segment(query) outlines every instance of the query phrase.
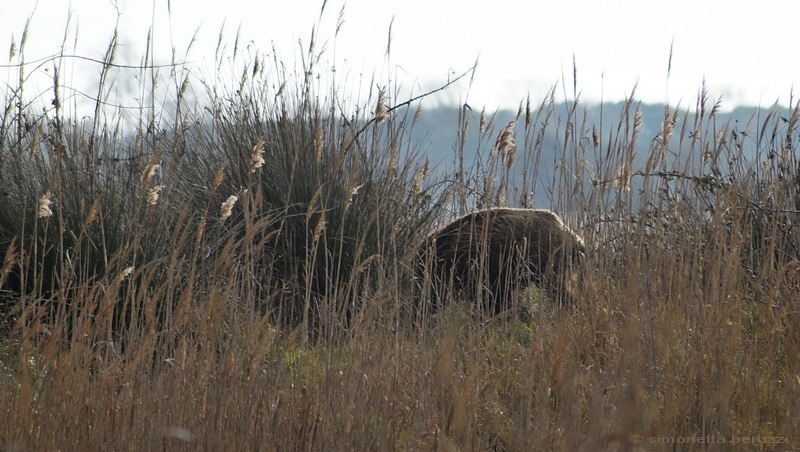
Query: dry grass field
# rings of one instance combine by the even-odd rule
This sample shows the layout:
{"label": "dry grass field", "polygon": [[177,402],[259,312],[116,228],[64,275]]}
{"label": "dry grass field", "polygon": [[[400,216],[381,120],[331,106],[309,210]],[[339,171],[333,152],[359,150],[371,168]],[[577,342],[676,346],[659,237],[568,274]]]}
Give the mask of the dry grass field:
{"label": "dry grass field", "polygon": [[[551,97],[538,104],[522,102],[515,124],[495,124],[490,113],[474,124],[464,110],[459,134],[477,126],[485,140],[454,143],[453,166],[434,170],[411,142],[421,103],[398,100],[389,84],[356,103],[345,84],[322,89],[312,57],[298,70],[239,51],[233,85],[208,80],[203,109],[185,99],[188,74],[143,64],[138,73],[142,91],[154,94],[134,112],[97,101],[94,117],[77,121],[71,114],[71,95],[56,74],[50,92],[31,98],[25,88],[27,65],[17,65],[19,85],[6,89],[0,126],[0,398],[0,448],[10,451],[145,450],[442,450],[800,450],[800,108],[762,111],[747,124],[717,123],[718,103],[703,92],[689,111],[665,106],[662,130],[655,136],[640,136],[641,115],[633,94],[621,116],[587,125],[577,98],[566,111]],[[515,308],[499,316],[484,315],[467,301],[454,299],[438,312],[413,313],[415,283],[409,258],[427,234],[456,215],[481,207],[507,205],[529,207],[530,192],[548,189],[554,210],[585,239],[589,250],[578,302],[558,307],[537,289],[518,294]],[[100,66],[99,99],[109,90],[103,84],[132,70],[116,66],[114,41]],[[557,152],[557,170],[549,181],[536,177],[542,156]],[[541,149],[545,132],[558,136],[559,149]],[[59,55],[48,63],[56,69],[70,59]],[[643,141],[650,144],[646,156],[634,150]],[[22,63],[24,40],[11,62]],[[464,156],[477,150],[476,164]],[[166,86],[170,96],[154,95]]]}

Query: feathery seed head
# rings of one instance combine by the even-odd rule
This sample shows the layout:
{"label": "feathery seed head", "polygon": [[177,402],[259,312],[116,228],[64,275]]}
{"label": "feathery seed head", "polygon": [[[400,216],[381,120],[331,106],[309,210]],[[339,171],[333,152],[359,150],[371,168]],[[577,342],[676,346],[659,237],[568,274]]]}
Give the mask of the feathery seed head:
{"label": "feathery seed head", "polygon": [[678,111],[670,113],[669,109],[665,109],[665,115],[662,127],[662,142],[665,146],[674,131],[675,126],[678,121]]}
{"label": "feathery seed head", "polygon": [[93,203],[90,209],[86,219],[85,222],[84,227],[88,227],[95,220],[97,215],[99,211],[99,199],[96,199]]}
{"label": "feathery seed head", "polygon": [[326,223],[325,213],[324,210],[321,214],[314,231],[313,237],[313,241],[314,243],[318,242],[321,235],[325,227]]}
{"label": "feathery seed head", "polygon": [[417,123],[421,116],[424,110],[423,109],[422,104],[419,104],[419,105],[416,110],[415,113],[413,120],[413,123]]}
{"label": "feathery seed head", "polygon": [[631,166],[630,162],[625,162],[619,169],[618,167],[617,176],[614,183],[616,189],[620,191],[630,191],[631,171]]}
{"label": "feathery seed head", "polygon": [[164,187],[164,185],[157,185],[149,189],[148,194],[147,204],[150,206],[154,206],[157,202],[158,201],[159,193]]}
{"label": "feathery seed head", "polygon": [[347,200],[346,199],[344,210],[347,211],[352,203],[353,198],[363,186],[363,184],[352,187],[349,191],[349,192]]}
{"label": "feathery seed head", "polygon": [[512,120],[503,128],[496,141],[496,148],[503,154],[507,153],[512,152],[516,149],[515,130],[516,120]]}
{"label": "feathery seed head", "polygon": [[221,210],[220,221],[224,221],[231,216],[233,206],[238,199],[238,197],[232,194],[227,200],[223,202],[221,206]]}
{"label": "feathery seed head", "polygon": [[226,166],[226,165],[227,164],[223,163],[218,170],[215,176],[214,181],[212,187],[212,192],[215,192],[221,183],[223,179]]}
{"label": "feathery seed head", "polygon": [[637,129],[642,125],[643,121],[643,115],[640,105],[636,110],[634,118],[634,129]]}
{"label": "feathery seed head", "polygon": [[398,148],[397,143],[393,141],[390,145],[390,154],[388,163],[387,176],[387,180],[391,182],[394,178],[397,165],[397,158]]}
{"label": "feathery seed head", "polygon": [[134,268],[133,266],[128,266],[118,274],[114,280],[114,283],[119,284],[133,272]]}
{"label": "feathery seed head", "polygon": [[160,164],[153,162],[151,162],[146,166],[143,177],[143,183],[147,183],[156,173],[160,166]]}
{"label": "feathery seed head", "polygon": [[376,123],[380,124],[386,120],[389,116],[384,97],[385,97],[384,90],[379,90],[378,97],[377,105],[375,115]]}
{"label": "feathery seed head", "polygon": [[265,163],[263,156],[265,149],[265,145],[266,143],[264,139],[260,139],[257,143],[253,148],[253,152],[251,156],[250,165],[250,173],[253,173]]}
{"label": "feathery seed head", "polygon": [[52,195],[50,191],[49,191],[44,194],[40,200],[37,215],[38,218],[45,218],[50,217],[53,213],[51,209],[52,201]]}
{"label": "feathery seed head", "polygon": [[428,161],[426,160],[424,165],[415,175],[412,184],[412,188],[411,190],[414,197],[417,197],[421,193],[422,183],[429,175]]}
{"label": "feathery seed head", "polygon": [[314,147],[314,155],[316,163],[319,164],[321,160],[322,153],[324,141],[324,132],[321,127],[317,126],[315,132],[313,143]]}

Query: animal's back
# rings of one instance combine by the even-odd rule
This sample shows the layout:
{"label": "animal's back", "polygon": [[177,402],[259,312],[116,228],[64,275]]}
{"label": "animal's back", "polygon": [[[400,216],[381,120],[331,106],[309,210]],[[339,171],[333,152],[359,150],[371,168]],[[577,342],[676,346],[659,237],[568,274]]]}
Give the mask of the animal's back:
{"label": "animal's back", "polygon": [[418,277],[433,279],[427,283],[433,290],[433,297],[445,298],[452,295],[452,290],[463,296],[474,299],[486,299],[496,313],[507,308],[515,290],[522,289],[533,283],[539,285],[557,285],[550,292],[556,296],[564,295],[563,277],[579,255],[586,251],[581,238],[566,227],[558,215],[550,210],[497,208],[473,212],[457,219],[429,235],[418,252]]}

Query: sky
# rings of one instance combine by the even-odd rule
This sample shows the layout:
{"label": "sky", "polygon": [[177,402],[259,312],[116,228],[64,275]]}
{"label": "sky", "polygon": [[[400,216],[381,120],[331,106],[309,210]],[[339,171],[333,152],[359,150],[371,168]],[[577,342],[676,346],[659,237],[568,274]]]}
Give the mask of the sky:
{"label": "sky", "polygon": [[[325,45],[322,62],[347,75],[339,79],[362,86],[373,78],[399,84],[406,93],[420,93],[440,86],[479,62],[473,77],[430,99],[432,103],[468,104],[488,109],[515,108],[529,95],[538,104],[554,86],[560,99],[573,97],[573,82],[584,102],[614,102],[626,98],[635,87],[637,100],[692,107],[704,81],[712,99],[721,97],[724,107],[797,103],[791,91],[800,85],[800,39],[797,34],[800,1],[676,0],[667,3],[644,0],[546,0],[476,2],[463,0],[328,0],[321,16],[322,0],[74,0],[2,1],[0,8],[0,65],[9,64],[8,51],[13,40],[19,45],[26,18],[33,16],[24,58],[29,61],[58,52],[68,29],[67,52],[100,59],[117,24],[123,44],[118,62],[136,64],[142,60],[148,29],[152,27],[157,63],[169,63],[173,48],[201,79],[215,74],[214,53],[221,32],[230,49],[237,29],[247,50],[270,53],[274,47],[281,61],[297,61],[301,56],[298,43],[309,44],[312,27],[316,29],[318,45]],[[70,74],[70,83],[89,90],[99,70],[88,63]],[[15,86],[16,68],[0,67],[0,76],[6,86]],[[194,33],[198,38],[185,59],[184,52]],[[48,77],[46,65],[28,70]]]}

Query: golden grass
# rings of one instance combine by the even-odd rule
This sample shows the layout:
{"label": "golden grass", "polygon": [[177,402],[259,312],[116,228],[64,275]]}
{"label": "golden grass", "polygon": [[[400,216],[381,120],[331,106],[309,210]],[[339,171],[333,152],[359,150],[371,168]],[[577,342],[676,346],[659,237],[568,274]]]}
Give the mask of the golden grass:
{"label": "golden grass", "polygon": [[[170,358],[156,358],[151,348],[155,338],[142,337],[136,350],[120,352],[113,343],[77,339],[64,351],[45,340],[38,348],[28,339],[12,345],[17,361],[4,379],[2,398],[6,420],[1,431],[4,444],[29,450],[84,449],[149,450],[153,449],[256,450],[364,450],[373,449],[518,450],[548,448],[571,450],[634,448],[630,438],[696,440],[700,437],[758,437],[766,441],[793,440],[798,426],[794,411],[798,398],[797,326],[786,308],[779,311],[759,298],[725,294],[725,303],[709,304],[708,296],[684,297],[691,284],[663,281],[653,288],[654,271],[630,272],[624,280],[597,284],[607,290],[592,291],[591,302],[571,312],[553,313],[541,308],[528,324],[497,322],[481,326],[454,307],[436,327],[417,334],[381,326],[343,344],[301,345],[255,317],[231,326],[234,334],[201,322],[195,338],[179,338]],[[206,300],[185,315],[191,318],[222,308],[223,300]],[[647,293],[659,294],[663,285],[670,285],[673,293],[639,301]],[[671,443],[652,448],[672,449]]]}
{"label": "golden grass", "polygon": [[[66,190],[70,166],[58,166],[71,150],[62,128],[35,130],[36,159],[26,151],[34,141],[10,120],[3,144],[18,160],[0,160],[0,176],[8,177],[11,161],[30,172],[31,180],[0,180],[0,188],[28,195],[26,209],[0,208],[0,243],[5,256],[0,274],[0,311],[7,321],[0,332],[0,446],[8,450],[800,450],[800,279],[798,213],[798,107],[784,120],[774,111],[742,128],[714,124],[718,103],[707,113],[704,93],[693,116],[666,107],[662,132],[649,143],[650,155],[636,155],[643,114],[631,98],[614,126],[581,122],[577,103],[554,125],[556,105],[551,97],[536,110],[521,107],[516,119],[494,133],[494,119],[480,113],[482,143],[494,143],[494,151],[470,170],[464,156],[469,117],[462,111],[456,170],[444,179],[458,182],[446,197],[460,210],[506,202],[527,206],[536,189],[550,189],[553,207],[585,237],[590,251],[579,303],[560,309],[535,290],[519,295],[519,308],[496,318],[478,318],[469,304],[454,300],[432,317],[414,320],[407,264],[394,258],[397,249],[414,249],[396,218],[418,219],[380,187],[397,183],[412,203],[435,202],[427,161],[416,166],[398,161],[398,137],[404,127],[380,90],[373,119],[322,126],[329,105],[284,122],[266,120],[259,130],[247,117],[213,118],[248,136],[230,135],[231,141],[244,143],[238,159],[206,162],[205,179],[192,177],[198,161],[215,155],[209,140],[205,149],[163,151],[155,134],[142,172],[132,164],[126,176],[108,185],[91,178],[79,180],[86,192]],[[283,207],[266,202],[267,190],[282,172],[275,148],[300,165],[299,173],[317,181],[299,207],[290,191]],[[550,181],[537,181],[545,133],[559,135],[559,170]],[[289,233],[292,220],[304,227],[305,241],[295,248],[270,247]],[[282,323],[281,311],[299,295],[302,303],[301,321]],[[94,137],[76,132],[71,141],[88,157]],[[168,162],[158,183],[149,184],[161,156]],[[528,176],[518,192],[513,170],[521,165]],[[364,165],[384,168],[384,173],[358,173]],[[368,218],[353,225],[341,220],[357,214]],[[286,278],[280,271],[295,271],[309,277]],[[52,181],[52,191],[41,190],[39,180]],[[332,287],[312,290],[325,277]],[[260,138],[262,131],[282,128],[278,133]]]}
{"label": "golden grass", "polygon": [[[776,231],[778,226],[748,221],[749,207],[736,202],[700,219],[679,202],[658,221],[613,227],[588,239],[593,246],[580,305],[561,311],[538,297],[524,321],[516,317],[478,322],[463,303],[453,303],[431,323],[413,323],[394,316],[394,306],[409,303],[408,295],[386,286],[377,288],[369,309],[347,340],[305,342],[298,332],[276,328],[268,315],[246,309],[241,301],[250,295],[231,266],[236,248],[225,248],[201,279],[176,266],[172,278],[195,278],[201,282],[182,294],[167,319],[157,319],[157,307],[167,292],[166,282],[148,288],[146,267],[124,267],[110,279],[86,284],[52,320],[46,306],[67,302],[58,293],[45,300],[28,300],[14,332],[3,340],[0,406],[6,422],[0,424],[0,440],[6,448],[17,450],[539,450],[633,450],[642,447],[648,450],[733,449],[732,441],[766,441],[745,448],[786,450],[796,447],[800,393],[800,289],[797,259],[783,259],[778,251],[797,237],[766,236],[762,255],[748,255],[758,228]],[[125,303],[144,315],[117,333],[112,333],[114,303]],[[141,285],[117,301],[123,282],[132,275]]]}

